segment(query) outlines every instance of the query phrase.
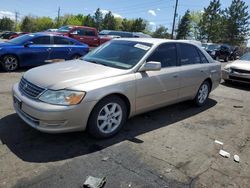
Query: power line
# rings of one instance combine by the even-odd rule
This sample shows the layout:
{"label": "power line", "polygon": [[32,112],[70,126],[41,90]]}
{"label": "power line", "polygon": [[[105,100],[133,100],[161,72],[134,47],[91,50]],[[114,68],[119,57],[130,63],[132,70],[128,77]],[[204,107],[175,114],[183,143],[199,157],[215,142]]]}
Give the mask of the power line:
{"label": "power line", "polygon": [[178,3],[178,0],[176,0],[176,2],[174,14],[173,23],[172,28],[171,39],[173,39],[173,37],[175,26],[176,15]]}

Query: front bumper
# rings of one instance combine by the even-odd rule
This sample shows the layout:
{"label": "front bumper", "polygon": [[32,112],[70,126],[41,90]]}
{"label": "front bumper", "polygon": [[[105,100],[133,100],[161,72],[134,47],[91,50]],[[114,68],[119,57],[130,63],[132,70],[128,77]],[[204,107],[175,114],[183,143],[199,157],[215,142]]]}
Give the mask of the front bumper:
{"label": "front bumper", "polygon": [[240,82],[245,83],[250,83],[250,74],[239,73],[235,72],[231,72],[226,70],[222,70],[222,79],[224,80],[228,80]]}
{"label": "front bumper", "polygon": [[58,133],[78,131],[82,131],[86,129],[88,118],[96,102],[94,101],[90,102],[86,102],[82,101],[79,105],[69,106],[52,105],[42,102],[38,100],[31,99],[27,97],[20,92],[18,88],[18,84],[13,86],[12,94],[13,92],[13,102],[14,108],[19,117],[32,127],[40,131],[50,133]]}

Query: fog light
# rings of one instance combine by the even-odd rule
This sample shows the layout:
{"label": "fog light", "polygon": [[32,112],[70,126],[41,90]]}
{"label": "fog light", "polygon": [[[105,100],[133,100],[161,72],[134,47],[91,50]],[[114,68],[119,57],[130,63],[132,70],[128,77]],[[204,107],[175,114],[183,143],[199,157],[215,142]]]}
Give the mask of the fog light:
{"label": "fog light", "polygon": [[43,127],[58,127],[63,126],[68,122],[64,120],[60,120],[62,121],[40,121],[39,125]]}

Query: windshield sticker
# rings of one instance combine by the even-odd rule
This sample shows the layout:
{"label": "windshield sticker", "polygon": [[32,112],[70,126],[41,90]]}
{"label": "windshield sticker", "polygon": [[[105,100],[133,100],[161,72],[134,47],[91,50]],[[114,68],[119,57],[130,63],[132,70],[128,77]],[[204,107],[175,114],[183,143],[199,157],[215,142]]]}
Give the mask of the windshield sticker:
{"label": "windshield sticker", "polygon": [[150,47],[142,44],[138,44],[134,45],[134,47],[141,49],[146,51],[150,49]]}

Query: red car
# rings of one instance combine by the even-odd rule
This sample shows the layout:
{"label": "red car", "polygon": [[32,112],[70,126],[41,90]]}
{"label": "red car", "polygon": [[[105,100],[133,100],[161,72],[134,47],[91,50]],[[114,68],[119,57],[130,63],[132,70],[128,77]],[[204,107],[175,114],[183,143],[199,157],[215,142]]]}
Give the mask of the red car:
{"label": "red car", "polygon": [[29,34],[26,32],[14,32],[9,36],[8,40],[9,38],[9,40],[20,36],[25,34]]}
{"label": "red car", "polygon": [[56,34],[71,37],[69,38],[73,38],[83,43],[87,44],[92,47],[96,47],[112,39],[111,37],[99,37],[98,33],[96,28],[89,27],[83,26],[63,26],[57,30]]}

